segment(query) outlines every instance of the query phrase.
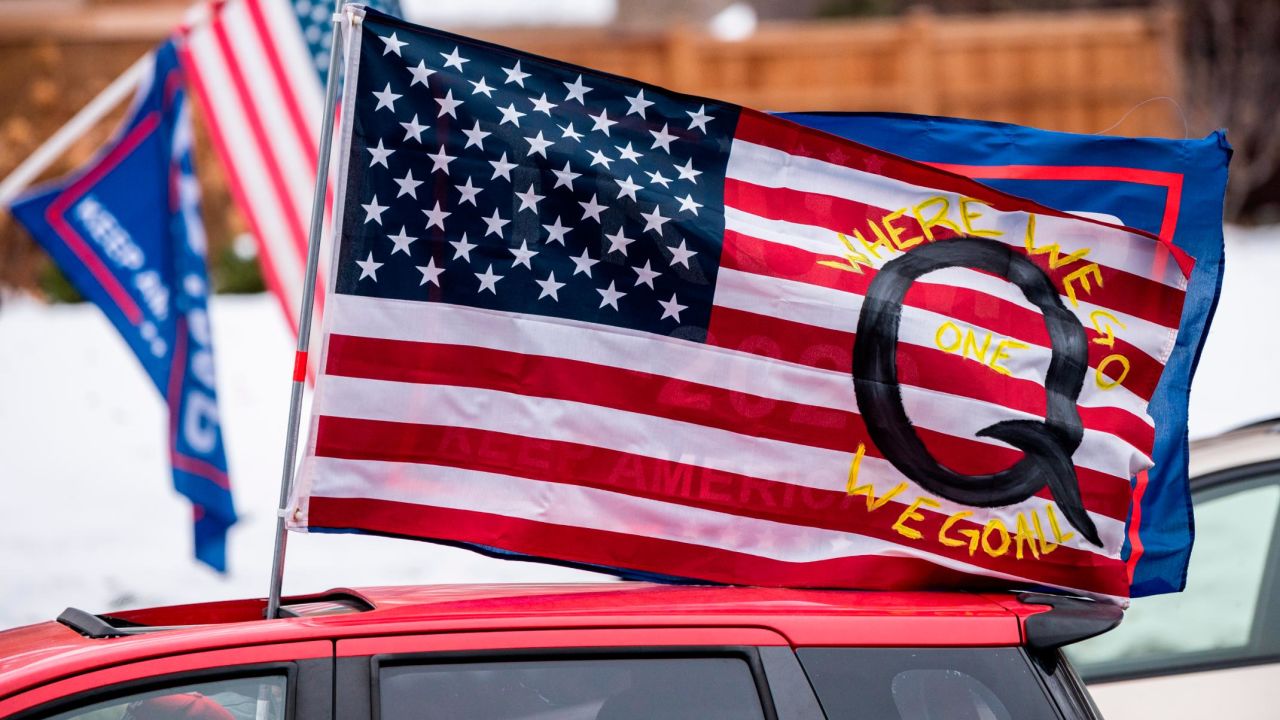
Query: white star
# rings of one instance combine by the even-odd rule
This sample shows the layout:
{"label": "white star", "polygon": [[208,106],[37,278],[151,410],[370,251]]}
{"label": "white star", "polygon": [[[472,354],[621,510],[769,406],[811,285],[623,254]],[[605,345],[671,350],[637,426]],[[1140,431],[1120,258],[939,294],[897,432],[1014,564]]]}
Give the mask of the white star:
{"label": "white star", "polygon": [[361,274],[357,281],[367,278],[371,278],[377,283],[376,271],[384,264],[373,261],[372,252],[370,251],[365,261],[356,260],[356,264],[361,268]]}
{"label": "white star", "polygon": [[615,289],[615,282],[611,280],[609,288],[605,289],[597,288],[597,292],[601,293],[602,299],[599,307],[603,308],[607,305],[612,307],[613,309],[618,310],[617,301],[628,293],[626,293]]}
{"label": "white star", "polygon": [[672,252],[673,256],[671,261],[671,265],[680,264],[689,269],[689,260],[696,252],[687,249],[685,241],[682,239],[678,248],[667,248]]}
{"label": "white star", "polygon": [[565,243],[565,235],[571,228],[567,226],[561,225],[558,215],[551,225],[545,224],[541,226],[549,233],[546,243],[558,242],[563,246]]}
{"label": "white star", "polygon": [[659,172],[655,172],[643,171],[649,176],[652,183],[659,184],[665,188],[668,187],[671,180],[666,178]]}
{"label": "white star", "polygon": [[505,108],[498,108],[503,115],[498,125],[509,123],[515,125],[518,129],[519,125],[519,118],[525,116],[526,114],[517,110],[514,106],[513,102]]}
{"label": "white star", "polygon": [[646,222],[645,231],[656,230],[660,236],[662,232],[662,226],[670,219],[663,216],[660,210],[660,206],[656,205],[654,209],[651,213],[640,213]]}
{"label": "white star", "polygon": [[513,82],[523,88],[523,80],[531,75],[522,71],[520,61],[517,61],[512,68],[501,68],[506,73],[507,77],[503,84],[508,84]]}
{"label": "white star", "polygon": [[643,88],[637,92],[636,96],[625,98],[630,106],[626,115],[637,114],[643,119],[646,117],[646,108],[655,104],[645,99]]}
{"label": "white star", "polygon": [[594,220],[598,223],[601,222],[600,214],[608,207],[597,202],[598,194],[593,194],[592,198],[588,201],[578,201],[584,212],[583,221],[589,218]]}
{"label": "white star", "polygon": [[567,96],[565,102],[576,99],[585,106],[585,94],[593,90],[582,84],[582,75],[580,74],[573,84],[565,82],[561,83],[570,91]]}
{"label": "white star", "polygon": [[684,166],[675,166],[679,174],[678,180],[690,180],[696,184],[696,177],[703,172],[693,169],[692,159],[691,157]]}
{"label": "white star", "polygon": [[465,185],[455,185],[455,188],[461,193],[461,197],[459,201],[459,205],[467,202],[477,207],[476,196],[483,188],[476,187],[472,184],[472,180],[469,176],[466,181]]}
{"label": "white star", "polygon": [[606,110],[602,109],[598,116],[587,115],[592,119],[594,124],[591,131],[602,131],[606,136],[610,136],[609,127],[618,123],[608,119]]}
{"label": "white star", "polygon": [[389,207],[379,205],[376,194],[369,204],[362,204],[362,208],[367,212],[365,223],[375,221],[381,225],[381,214]]}
{"label": "white star", "polygon": [[492,134],[489,132],[484,131],[480,128],[480,124],[477,119],[474,126],[471,130],[463,129],[462,132],[467,138],[467,142],[463,149],[471,148],[474,145],[479,147],[483,152],[483,139]]}
{"label": "white star", "polygon": [[421,133],[430,126],[424,125],[418,123],[418,115],[415,114],[409,123],[402,122],[400,123],[405,130],[405,135],[404,140],[406,141],[411,138],[421,144],[422,142]]}
{"label": "white star", "polygon": [[592,159],[590,166],[594,166],[600,164],[604,165],[607,170],[613,159],[608,158],[602,151],[588,151],[588,154],[591,155]]}
{"label": "white star", "polygon": [[663,301],[659,300],[659,304],[663,309],[663,313],[660,319],[665,319],[669,317],[673,318],[680,323],[680,314],[682,310],[687,309],[687,306],[679,303],[674,292],[669,301]]}
{"label": "white star", "polygon": [[641,157],[640,153],[633,150],[632,143],[629,142],[625,147],[621,146],[615,146],[620,154],[620,160],[632,161],[634,164]]}
{"label": "white star", "polygon": [[531,270],[531,258],[538,254],[538,251],[530,250],[527,246],[527,241],[522,241],[520,248],[512,248],[511,251],[515,257],[513,265],[522,265]]}
{"label": "white star", "polygon": [[563,186],[572,189],[572,182],[582,175],[571,171],[569,162],[567,160],[563,170],[558,170],[552,169],[552,173],[556,175],[557,179],[556,183],[553,189]]}
{"label": "white star", "polygon": [[606,253],[613,252],[620,252],[625,256],[627,252],[627,246],[636,241],[636,239],[627,237],[624,232],[624,227],[620,226],[616,233],[606,235],[610,242],[610,246]]}
{"label": "white star", "polygon": [[383,142],[380,138],[376,148],[365,147],[373,156],[369,166],[380,165],[389,169],[387,158],[396,151],[393,149],[385,149]]}
{"label": "white star", "polygon": [[435,71],[426,67],[424,61],[421,59],[416,67],[406,67],[413,76],[409,87],[421,83],[424,87],[429,87],[428,79]]}
{"label": "white star", "polygon": [[554,272],[549,272],[548,278],[544,280],[534,280],[542,289],[538,299],[550,296],[554,301],[558,301],[558,290],[566,284],[555,280]]}
{"label": "white star", "polygon": [[643,186],[633,182],[629,174],[624,181],[614,177],[614,181],[619,185],[619,198],[625,196],[629,197],[633,200],[637,200],[635,193]]}
{"label": "white star", "polygon": [[437,117],[443,117],[446,113],[457,120],[456,109],[463,101],[453,99],[451,90],[449,90],[444,98],[435,98],[440,107]]}
{"label": "white star", "polygon": [[689,130],[697,129],[701,130],[705,135],[706,131],[706,123],[712,119],[712,116],[705,113],[705,105],[702,105],[697,112],[685,111],[690,117],[692,121]]}
{"label": "white star", "polygon": [[496,295],[496,283],[504,277],[493,273],[493,266],[491,263],[485,273],[474,273],[480,282],[480,289],[476,292],[481,292],[488,290]]}
{"label": "white star", "polygon": [[556,105],[556,104],[549,102],[545,93],[542,93],[540,98],[530,100],[533,104],[533,111],[537,112],[541,112],[549,116],[551,115],[551,111]]}
{"label": "white star", "polygon": [[649,131],[654,137],[654,142],[651,149],[656,149],[660,147],[665,151],[671,153],[670,144],[677,137],[667,132],[669,126],[665,123],[661,131]]}
{"label": "white star", "polygon": [[584,248],[581,256],[574,257],[570,255],[570,259],[575,265],[574,276],[580,273],[585,273],[590,279],[591,275],[591,267],[600,261],[590,258],[588,250]]}
{"label": "white star", "polygon": [[487,85],[485,80],[482,76],[479,81],[467,81],[473,85],[473,94],[483,94],[487,97],[492,98],[492,94],[493,88]]}
{"label": "white star", "polygon": [[426,227],[429,228],[435,226],[442,230],[445,230],[444,219],[453,213],[447,211],[443,211],[439,201],[437,201],[433,210],[422,209],[422,211],[427,218],[427,222]]}
{"label": "white star", "polygon": [[401,56],[400,48],[408,44],[408,43],[398,40],[397,34],[393,32],[390,37],[378,36],[384,44],[383,56],[392,53]]}
{"label": "white star", "polygon": [[389,235],[388,238],[395,244],[392,251],[390,255],[394,255],[398,252],[402,252],[407,255],[411,255],[410,245],[418,238],[412,237],[407,235],[406,228],[402,226],[402,230],[397,235]]}
{"label": "white star", "polygon": [[416,190],[417,186],[421,185],[422,181],[415,180],[410,169],[403,178],[393,180],[399,185],[399,190],[396,197],[409,195],[416,200]]}
{"label": "white star", "polygon": [[486,225],[485,237],[492,234],[502,237],[502,228],[511,221],[500,217],[499,210],[495,208],[492,216],[488,218],[480,218]]}
{"label": "white star", "polygon": [[680,198],[680,211],[691,211],[695,216],[698,215],[698,208],[702,207],[703,205],[694,201],[691,194],[687,194],[684,198]]}
{"label": "white star", "polygon": [[510,171],[515,168],[517,164],[508,162],[506,153],[504,152],[499,161],[488,161],[494,168],[494,173],[490,180],[496,180],[499,176],[511,182]]}
{"label": "white star", "polygon": [[553,144],[553,141],[544,139],[542,131],[539,131],[536,137],[526,137],[525,139],[530,145],[527,156],[538,154],[545,158],[547,157],[546,152],[546,148]]}
{"label": "white star", "polygon": [[556,126],[562,130],[562,139],[569,138],[579,142],[583,136],[575,130],[571,122],[564,126]]}
{"label": "white star", "polygon": [[431,158],[433,162],[432,172],[442,171],[448,176],[448,165],[457,157],[446,154],[446,147],[442,144],[436,153],[426,155],[426,157]]}
{"label": "white star", "polygon": [[455,67],[461,72],[463,69],[462,65],[471,60],[462,58],[459,54],[457,45],[451,54],[439,53],[445,60],[445,67]]}
{"label": "white star", "polygon": [[394,102],[403,96],[391,91],[390,83],[388,83],[382,92],[374,91],[372,94],[378,99],[378,103],[374,111],[384,108],[384,107],[394,112]]}
{"label": "white star", "polygon": [[644,267],[633,267],[632,270],[636,272],[637,276],[636,286],[643,284],[648,286],[654,290],[653,280],[662,273],[652,270],[650,261],[646,260]]}
{"label": "white star", "polygon": [[537,204],[546,196],[535,194],[533,185],[532,185],[523,193],[515,193],[515,197],[519,198],[521,202],[521,206],[516,212],[528,209],[537,213]]}
{"label": "white star", "polygon": [[440,287],[439,276],[444,272],[444,268],[436,267],[434,263],[434,258],[430,258],[426,266],[416,266],[416,269],[422,274],[422,278],[419,284],[421,286],[429,283]]}
{"label": "white star", "polygon": [[463,259],[469,263],[471,260],[469,253],[478,245],[469,242],[466,233],[464,233],[459,241],[449,241],[455,250],[454,260]]}

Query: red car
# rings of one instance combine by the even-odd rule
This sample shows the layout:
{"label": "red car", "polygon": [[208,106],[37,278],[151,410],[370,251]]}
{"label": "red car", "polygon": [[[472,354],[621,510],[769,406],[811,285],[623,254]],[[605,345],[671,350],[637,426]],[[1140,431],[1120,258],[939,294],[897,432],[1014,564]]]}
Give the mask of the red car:
{"label": "red car", "polygon": [[1076,599],[1044,595],[826,591],[621,584],[544,586],[450,586],[345,590],[285,600],[282,619],[265,620],[262,600],[228,601],[94,615],[70,608],[56,621],[0,632],[0,717],[70,720],[426,720],[853,720],[862,718],[916,720],[1072,720],[1098,717],[1085,689],[1058,649],[1063,645],[1105,631],[1119,622],[1120,609]]}

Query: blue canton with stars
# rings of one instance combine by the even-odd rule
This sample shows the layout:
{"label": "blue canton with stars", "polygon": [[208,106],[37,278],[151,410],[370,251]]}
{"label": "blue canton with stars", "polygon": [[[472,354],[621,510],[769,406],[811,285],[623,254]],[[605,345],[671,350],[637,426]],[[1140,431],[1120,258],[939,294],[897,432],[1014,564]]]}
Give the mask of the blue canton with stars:
{"label": "blue canton with stars", "polygon": [[724,174],[739,108],[706,101],[470,39],[417,27],[369,10],[363,22],[350,149],[342,233],[336,277],[337,293],[436,302],[586,321],[700,341],[705,340],[722,246]]}
{"label": "blue canton with stars", "polygon": [[[332,42],[332,15],[336,9],[334,3],[328,0],[292,0],[292,8],[298,20],[303,37],[315,68],[319,74],[322,85],[326,82],[329,62],[329,53]],[[367,0],[366,4],[396,16],[401,15],[399,0]]]}

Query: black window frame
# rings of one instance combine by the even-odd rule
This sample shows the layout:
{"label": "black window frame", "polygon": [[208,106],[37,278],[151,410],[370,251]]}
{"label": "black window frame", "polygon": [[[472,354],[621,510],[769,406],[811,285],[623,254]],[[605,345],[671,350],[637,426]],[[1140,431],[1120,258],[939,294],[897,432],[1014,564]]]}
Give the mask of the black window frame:
{"label": "black window frame", "polygon": [[[1164,655],[1145,660],[1109,662],[1081,670],[1080,674],[1088,684],[1097,684],[1169,676],[1280,663],[1280,607],[1276,607],[1280,602],[1280,515],[1278,515],[1263,568],[1248,645],[1240,647]],[[1280,460],[1271,460],[1224,469],[1198,476],[1191,481],[1192,506],[1208,494],[1212,499],[1248,489],[1248,485],[1280,484]]]}
{"label": "black window frame", "polygon": [[[382,720],[380,689],[380,670],[385,667],[425,665],[537,661],[717,658],[731,658],[745,661],[751,674],[764,720],[780,720],[765,665],[756,646],[728,645],[623,646],[588,646],[557,648],[528,648],[388,653],[338,658],[335,670],[336,717],[342,720]],[[805,713],[788,713],[789,718],[810,718]]]}
{"label": "black window frame", "polygon": [[333,661],[330,657],[287,661],[256,663],[171,672],[127,680],[67,695],[32,707],[7,716],[6,720],[30,720],[73,711],[87,706],[153,691],[215,681],[275,677],[285,677],[285,695],[284,720],[315,720],[319,718],[333,719]]}

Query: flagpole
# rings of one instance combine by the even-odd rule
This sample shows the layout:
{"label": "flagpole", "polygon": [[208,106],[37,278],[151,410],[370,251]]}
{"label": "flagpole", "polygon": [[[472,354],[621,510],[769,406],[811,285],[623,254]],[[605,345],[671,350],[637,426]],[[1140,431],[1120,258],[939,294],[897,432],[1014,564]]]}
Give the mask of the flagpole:
{"label": "flagpole", "polygon": [[296,459],[302,402],[308,364],[307,360],[317,278],[320,246],[337,100],[338,78],[341,69],[339,45],[342,41],[342,0],[336,0],[332,22],[332,37],[319,146],[318,166],[310,220],[307,262],[299,320],[289,415],[278,504],[270,584],[266,613],[267,620],[277,617],[280,604],[287,539],[286,518]]}
{"label": "flagpole", "polygon": [[0,182],[0,207],[8,207],[30,184],[77,140],[123,100],[134,91],[152,66],[153,52],[148,52],[132,64],[42,144]]}

